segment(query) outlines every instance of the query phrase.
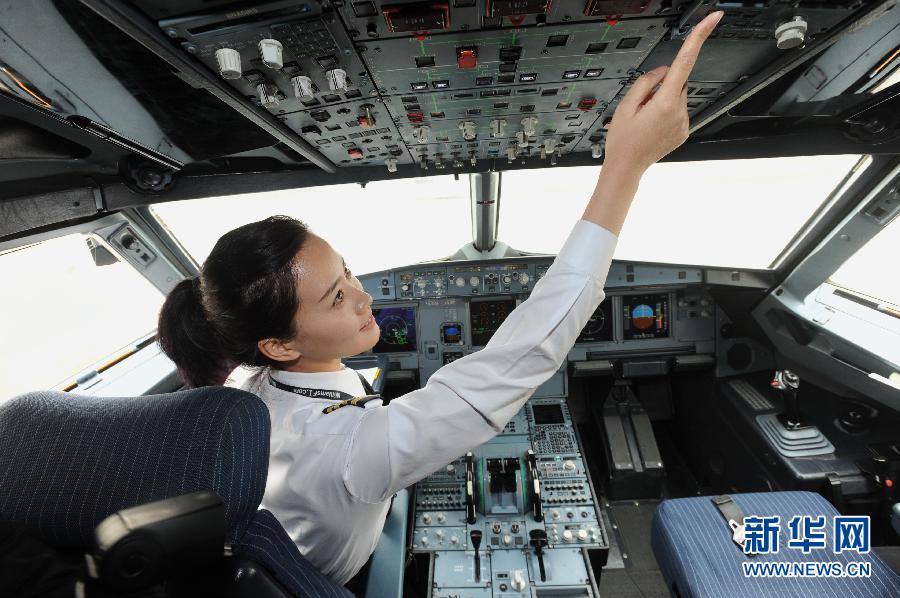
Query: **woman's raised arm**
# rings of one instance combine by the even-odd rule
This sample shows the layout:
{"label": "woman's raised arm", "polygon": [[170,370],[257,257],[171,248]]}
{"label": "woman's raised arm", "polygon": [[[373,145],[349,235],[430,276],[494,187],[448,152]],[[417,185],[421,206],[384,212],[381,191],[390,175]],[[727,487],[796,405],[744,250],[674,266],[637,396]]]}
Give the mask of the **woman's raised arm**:
{"label": "woman's raised arm", "polygon": [[639,78],[619,104],[609,128],[605,147],[606,155],[597,184],[583,215],[583,219],[596,223],[618,236],[620,232],[641,178],[646,169],[681,145],[688,138],[687,81],[704,42],[718,23],[723,13],[719,11],[709,15],[697,25],[685,41],[670,68],[663,66],[648,72]]}

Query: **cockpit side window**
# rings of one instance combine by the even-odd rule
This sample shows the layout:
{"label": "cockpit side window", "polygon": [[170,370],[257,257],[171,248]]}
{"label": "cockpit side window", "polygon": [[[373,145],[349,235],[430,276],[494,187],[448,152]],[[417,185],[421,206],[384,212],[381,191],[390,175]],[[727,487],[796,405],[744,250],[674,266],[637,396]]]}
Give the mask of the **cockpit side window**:
{"label": "cockpit side window", "polygon": [[157,318],[164,296],[129,264],[118,260],[87,235],[75,233],[6,251],[0,253],[0,280],[5,281],[0,298],[0,403],[24,392],[54,388],[75,380],[79,373],[114,355],[121,349],[155,331]]}
{"label": "cockpit side window", "polygon": [[900,317],[900,272],[895,261],[900,249],[900,217],[897,217],[852,256],[829,278],[828,282],[840,288],[871,299],[876,302],[886,304],[888,308],[892,307],[896,314]]}

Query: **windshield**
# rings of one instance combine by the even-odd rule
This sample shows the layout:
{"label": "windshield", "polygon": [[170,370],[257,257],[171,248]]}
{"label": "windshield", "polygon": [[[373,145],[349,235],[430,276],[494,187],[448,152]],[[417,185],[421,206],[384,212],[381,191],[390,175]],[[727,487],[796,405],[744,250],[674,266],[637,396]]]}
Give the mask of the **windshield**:
{"label": "windshield", "polygon": [[221,235],[241,225],[277,214],[292,216],[306,222],[315,233],[330,243],[357,275],[448,256],[471,240],[470,210],[468,176],[462,176],[457,180],[448,175],[368,183],[364,189],[358,183],[192,200],[155,205],[152,209],[164,222],[197,262],[202,264]]}
{"label": "windshield", "polygon": [[[644,176],[619,239],[614,258],[624,260],[741,268],[766,269],[827,198],[861,156],[843,155],[655,164]],[[203,262],[220,236],[235,227],[278,213],[300,218],[344,256],[351,269],[360,274],[446,257],[472,241],[468,177],[447,175],[373,182],[366,185],[348,184],[174,202],[152,207],[199,264]],[[601,167],[592,166],[504,172],[502,180],[498,239],[521,251],[556,254],[582,212],[596,184]]]}
{"label": "windshield", "polygon": [[[614,259],[653,262],[761,269],[769,268],[774,260],[859,159],[859,155],[843,155],[655,164],[644,175],[619,239]],[[516,249],[538,253],[557,253],[575,220],[579,219],[595,186],[599,172],[597,166],[508,172],[503,174],[498,238]]]}

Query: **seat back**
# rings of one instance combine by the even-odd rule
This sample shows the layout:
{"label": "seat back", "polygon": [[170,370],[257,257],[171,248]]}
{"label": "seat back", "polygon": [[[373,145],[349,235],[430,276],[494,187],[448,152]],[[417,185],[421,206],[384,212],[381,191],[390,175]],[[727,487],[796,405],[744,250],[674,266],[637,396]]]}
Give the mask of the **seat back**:
{"label": "seat back", "polygon": [[132,398],[97,398],[57,392],[35,392],[13,399],[0,407],[0,512],[5,518],[23,524],[30,533],[56,547],[91,547],[95,526],[106,517],[125,508],[201,490],[212,490],[222,499],[225,510],[225,538],[234,551],[258,562],[295,596],[347,596],[351,595],[312,567],[271,514],[257,510],[265,488],[268,467],[270,422],[267,408],[257,396],[234,388],[207,387],[167,394]]}

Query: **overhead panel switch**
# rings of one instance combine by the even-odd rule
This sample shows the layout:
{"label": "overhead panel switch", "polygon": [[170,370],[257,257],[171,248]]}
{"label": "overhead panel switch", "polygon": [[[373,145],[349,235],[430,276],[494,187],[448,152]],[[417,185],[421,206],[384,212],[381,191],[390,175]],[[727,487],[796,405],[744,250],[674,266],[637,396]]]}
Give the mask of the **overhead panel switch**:
{"label": "overhead panel switch", "polygon": [[266,67],[273,69],[281,69],[283,65],[283,46],[278,40],[272,39],[261,39],[258,44],[258,48],[261,60]]}
{"label": "overhead panel switch", "polygon": [[220,75],[225,79],[238,79],[242,76],[241,57],[239,52],[231,48],[221,48],[216,51],[215,54]]}
{"label": "overhead panel switch", "polygon": [[462,47],[457,49],[457,60],[458,68],[463,69],[473,69],[477,64],[477,47]]}

